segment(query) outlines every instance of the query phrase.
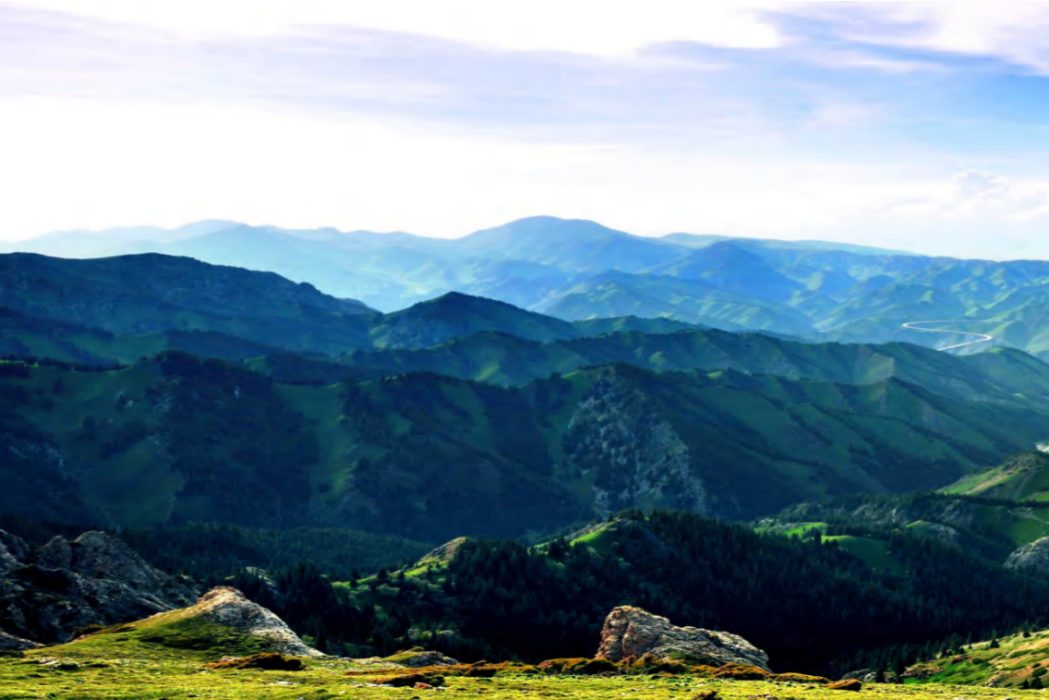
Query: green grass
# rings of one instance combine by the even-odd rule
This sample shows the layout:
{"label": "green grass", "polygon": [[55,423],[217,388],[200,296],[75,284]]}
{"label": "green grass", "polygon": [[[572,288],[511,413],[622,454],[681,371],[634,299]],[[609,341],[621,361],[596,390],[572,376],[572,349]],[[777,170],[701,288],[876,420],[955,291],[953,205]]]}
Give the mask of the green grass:
{"label": "green grass", "polygon": [[786,530],[780,534],[787,536],[796,536],[800,537],[813,530],[825,530],[827,526],[827,523],[821,522],[810,522],[808,523],[801,523],[796,526]]}
{"label": "green grass", "polygon": [[888,542],[872,538],[852,536],[824,536],[823,541],[837,542],[842,549],[860,558],[872,569],[886,571],[893,573],[904,573],[904,569],[888,549]]}
{"label": "green grass", "polygon": [[[330,660],[308,661],[303,672],[239,671],[208,671],[195,661],[134,658],[90,663],[77,662],[40,665],[39,660],[48,656],[43,652],[34,652],[28,660],[0,659],[0,700],[59,698],[63,700],[171,700],[193,697],[212,700],[334,700],[340,699],[379,700],[437,697],[447,693],[461,700],[524,700],[528,699],[587,700],[599,698],[633,700],[686,700],[699,691],[715,690],[723,700],[746,700],[760,696],[812,700],[843,700],[842,692],[801,684],[785,684],[754,681],[716,681],[685,676],[671,677],[623,676],[601,677],[568,677],[507,674],[490,679],[448,677],[446,692],[408,688],[368,687],[374,676],[346,675],[346,671],[381,670],[352,662]],[[961,692],[956,686],[932,685],[867,685],[863,692],[910,700],[952,700]],[[963,695],[974,700],[1000,700],[1002,689],[966,687]],[[1008,690],[1013,698],[1034,698],[1043,696],[1037,691]]]}
{"label": "green grass", "polygon": [[999,647],[992,649],[988,640],[968,646],[962,654],[928,661],[921,665],[933,673],[928,682],[958,685],[983,685],[993,677],[998,677],[999,688],[1008,688],[1011,696],[1014,689],[1026,680],[1030,680],[1035,669],[1045,666],[1049,660],[1049,631],[1040,631],[1025,639],[1022,635],[1014,635],[999,639]]}

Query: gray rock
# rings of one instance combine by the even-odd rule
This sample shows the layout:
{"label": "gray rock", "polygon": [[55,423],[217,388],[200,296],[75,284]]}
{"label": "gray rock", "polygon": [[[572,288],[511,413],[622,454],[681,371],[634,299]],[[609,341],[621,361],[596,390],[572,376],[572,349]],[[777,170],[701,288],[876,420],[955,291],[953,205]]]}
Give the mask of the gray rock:
{"label": "gray rock", "polygon": [[272,642],[274,651],[291,656],[324,657],[323,653],[309,647],[273,612],[247,599],[239,590],[229,587],[216,587],[200,598],[197,604],[187,612],[192,615],[198,615],[211,622],[229,627],[243,634],[262,637]]}
{"label": "gray rock", "polygon": [[14,636],[0,630],[0,652],[25,651],[41,647],[40,644]]}
{"label": "gray rock", "polygon": [[101,532],[89,532],[71,542],[63,538],[55,538],[33,555],[23,541],[5,533],[0,533],[0,607],[0,624],[9,634],[49,644],[68,641],[75,629],[91,625],[108,625],[140,619],[160,612],[192,605],[198,594],[191,586],[154,569],[120,540]]}
{"label": "gray rock", "polygon": [[72,549],[69,542],[64,537],[56,536],[49,541],[46,545],[37,552],[34,563],[41,567],[51,569],[67,569],[71,568],[72,560]]}
{"label": "gray rock", "polygon": [[622,606],[613,609],[605,621],[597,657],[617,662],[630,657],[639,658],[647,654],[666,660],[683,660],[717,667],[730,663],[739,663],[769,670],[767,654],[739,636],[724,632],[718,632],[690,627],[674,627],[667,618],[654,615],[638,607]]}
{"label": "gray rock", "polygon": [[21,562],[27,557],[29,550],[28,545],[21,539],[0,529],[0,577],[13,570],[22,566]]}
{"label": "gray rock", "polygon": [[1042,537],[1015,550],[1008,558],[1004,564],[1006,568],[1044,573],[1049,573],[1049,537]]}
{"label": "gray rock", "polygon": [[72,543],[72,568],[77,572],[89,578],[118,580],[131,585],[153,588],[163,585],[166,576],[148,565],[142,558],[120,539],[112,537],[103,532],[91,531],[83,534]]}
{"label": "gray rock", "polygon": [[705,514],[708,510],[706,488],[692,466],[693,459],[688,446],[670,422],[660,417],[652,407],[650,399],[621,378],[616,367],[603,369],[600,378],[580,400],[570,420],[563,442],[569,468],[574,475],[592,474],[595,510],[602,515],[645,504],[657,503],[664,506]]}

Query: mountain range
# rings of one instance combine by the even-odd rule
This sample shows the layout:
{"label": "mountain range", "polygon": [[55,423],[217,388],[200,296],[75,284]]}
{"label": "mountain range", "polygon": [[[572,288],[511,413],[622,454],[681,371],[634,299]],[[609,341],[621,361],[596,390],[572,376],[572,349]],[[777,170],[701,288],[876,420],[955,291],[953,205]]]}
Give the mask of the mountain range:
{"label": "mountain range", "polygon": [[958,342],[956,335],[923,333],[901,327],[906,322],[952,320],[954,330],[987,332],[999,343],[1037,354],[1049,352],[1046,310],[1049,299],[1049,262],[1035,261],[998,262],[927,257],[892,251],[818,241],[794,242],[673,234],[659,238],[636,236],[588,221],[535,216],[454,239],[437,239],[403,233],[341,232],[334,229],[291,230],[217,221],[204,222],[168,231],[149,227],[51,234],[10,245],[7,249],[69,257],[97,257],[149,252],[191,257],[205,262],[275,272],[293,281],[309,283],[334,297],[355,299],[388,313],[452,291],[495,299],[571,321],[613,316],[662,317],[729,330],[760,330],[815,339],[872,342],[899,340],[943,347]]}
{"label": "mountain range", "polygon": [[0,256],[0,349],[10,360],[0,364],[0,443],[14,458],[3,465],[11,484],[0,510],[19,510],[26,504],[59,520],[141,527],[207,521],[255,527],[351,527],[433,541],[466,534],[514,537],[564,527],[626,508],[673,507],[735,520],[768,515],[796,503],[851,492],[888,494],[940,488],[1047,440],[1049,365],[1017,349],[1002,347],[962,356],[904,343],[870,344],[810,342],[766,332],[733,333],[666,318],[617,317],[570,321],[456,291],[386,314],[276,275],[154,253],[95,259],[64,259],[19,253]]}
{"label": "mountain range", "polygon": [[[139,228],[72,238],[88,254],[93,245],[114,245],[107,257],[69,258],[19,252],[0,256],[0,526],[39,535],[6,564],[17,583],[3,594],[24,608],[46,598],[57,611],[76,578],[62,565],[82,525],[117,531],[170,573],[243,588],[251,599],[275,606],[303,639],[337,655],[376,655],[426,644],[456,656],[541,660],[546,654],[586,655],[610,606],[625,604],[745,633],[778,659],[812,672],[904,673],[907,665],[968,682],[955,657],[963,634],[997,640],[1000,625],[1019,648],[1023,630],[1048,624],[1049,520],[1049,364],[1008,341],[1038,316],[1042,263],[978,263],[810,243],[789,244],[679,234],[648,240],[585,223],[536,218],[450,242],[395,234],[263,230],[212,221],[175,232]],[[320,283],[166,252],[121,250],[155,238],[170,246],[223,241],[234,263],[259,235],[281,242],[270,262],[321,271],[350,259],[373,266],[413,264],[387,278],[424,291],[401,309],[333,294]],[[993,308],[1014,319],[994,328],[995,341],[944,351],[887,337],[954,345],[957,334],[901,330],[903,320],[935,320],[957,330],[981,328],[957,319]],[[487,275],[483,295],[455,275],[467,269]],[[1007,686],[1035,682],[1037,669],[1010,674]],[[29,635],[7,605],[0,623]],[[352,269],[330,279],[359,283]],[[176,645],[204,643],[178,632]],[[1008,671],[1008,657],[987,662]]]}
{"label": "mountain range", "polygon": [[[425,372],[324,386],[279,383],[247,368],[170,352],[126,368],[86,371],[50,365],[0,364],[0,447],[9,455],[0,472],[9,485],[0,501],[0,510],[36,514],[69,521],[140,527],[209,521],[259,527],[342,526],[433,541],[460,535],[521,536],[633,507],[673,507],[734,520],[770,514],[794,503],[844,492],[895,493],[938,488],[1045,440],[1049,410],[1014,398],[1008,385],[997,387],[979,367],[970,368],[971,385],[937,384],[934,390],[895,376],[860,385],[727,371],[655,373],[623,363],[596,367],[505,388]],[[1049,384],[1049,365],[1039,380]]]}

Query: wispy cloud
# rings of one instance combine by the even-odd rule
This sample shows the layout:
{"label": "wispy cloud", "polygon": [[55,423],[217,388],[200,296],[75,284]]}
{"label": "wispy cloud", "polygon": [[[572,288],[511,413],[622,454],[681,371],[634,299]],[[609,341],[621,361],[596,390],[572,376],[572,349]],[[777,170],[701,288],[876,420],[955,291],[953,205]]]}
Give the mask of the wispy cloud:
{"label": "wispy cloud", "polygon": [[[0,2],[0,196],[17,204],[0,213],[0,236],[107,223],[171,223],[214,216],[284,224],[411,229],[452,234],[534,212],[589,217],[643,232],[694,230],[807,237],[883,237],[879,221],[899,232],[922,221],[922,241],[949,251],[962,222],[1024,227],[1049,216],[1034,193],[1049,141],[1043,123],[1049,100],[1040,39],[1049,11],[1043,3],[630,2],[495,3],[472,0],[341,3],[318,0],[44,0]],[[994,187],[968,201],[945,184],[965,171],[996,171],[1010,181],[1010,203],[994,202]]]}

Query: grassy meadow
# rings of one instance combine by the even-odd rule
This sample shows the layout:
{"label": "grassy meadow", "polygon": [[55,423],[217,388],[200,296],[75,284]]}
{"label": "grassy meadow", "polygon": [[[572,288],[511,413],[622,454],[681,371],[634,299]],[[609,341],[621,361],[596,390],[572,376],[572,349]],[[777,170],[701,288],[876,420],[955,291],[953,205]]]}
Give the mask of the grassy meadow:
{"label": "grassy meadow", "polygon": [[[294,672],[246,670],[226,671],[210,670],[194,658],[117,658],[100,661],[73,661],[51,649],[30,653],[26,659],[0,659],[0,700],[39,698],[129,700],[171,700],[190,698],[225,700],[325,700],[339,698],[424,700],[427,695],[451,694],[462,700],[477,698],[510,700],[533,698],[567,700],[587,698],[638,700],[687,700],[704,691],[716,691],[720,700],[845,700],[846,692],[808,684],[715,680],[685,676],[558,676],[510,674],[487,678],[448,677],[442,689],[378,687],[374,682],[390,670],[383,666],[331,660],[307,661],[305,670]],[[909,700],[970,700],[1044,697],[1043,691],[951,686],[944,684],[867,684],[859,694],[897,697]]]}

